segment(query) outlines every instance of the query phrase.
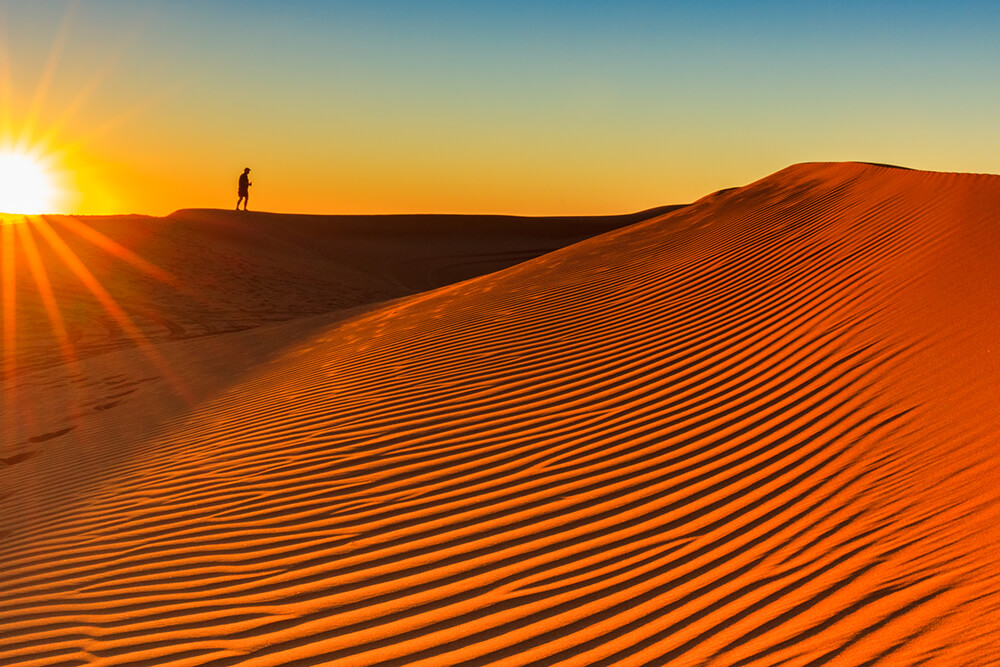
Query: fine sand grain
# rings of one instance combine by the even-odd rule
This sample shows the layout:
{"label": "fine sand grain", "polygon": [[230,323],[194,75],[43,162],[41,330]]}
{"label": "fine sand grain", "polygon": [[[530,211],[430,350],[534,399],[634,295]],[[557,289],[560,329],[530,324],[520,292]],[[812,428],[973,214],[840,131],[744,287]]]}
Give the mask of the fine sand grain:
{"label": "fine sand grain", "polygon": [[[37,367],[6,386],[0,491],[0,664],[364,665],[543,664],[811,665],[1000,664],[1000,319],[1000,180],[998,176],[932,173],[853,163],[795,165],[759,181],[476,278],[402,297],[410,281],[459,278],[430,257],[450,257],[451,267],[540,245],[522,223],[503,219],[487,241],[423,240],[357,243],[371,254],[338,260],[336,274],[311,273],[332,241],[309,220],[256,218],[287,229],[235,240],[224,213],[177,213],[201,241],[197,257],[245,257],[238,276],[210,285],[195,266],[166,307],[185,336]],[[267,325],[263,308],[227,330],[202,301],[232,310],[250,288],[295,305],[292,321]],[[154,232],[129,248],[158,266],[172,264]],[[321,293],[337,285],[359,290],[351,312]]]}

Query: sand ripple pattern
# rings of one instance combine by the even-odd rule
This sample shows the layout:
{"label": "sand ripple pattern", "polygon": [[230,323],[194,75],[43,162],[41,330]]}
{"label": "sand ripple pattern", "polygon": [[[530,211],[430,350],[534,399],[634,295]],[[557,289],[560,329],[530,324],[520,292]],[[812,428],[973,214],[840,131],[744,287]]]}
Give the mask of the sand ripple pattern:
{"label": "sand ripple pattern", "polygon": [[937,395],[909,377],[941,352],[942,336],[892,310],[912,300],[955,235],[953,223],[986,225],[1000,200],[998,178],[908,172],[866,165],[803,165],[644,223],[592,239],[504,271],[399,301],[315,334],[155,439],[129,460],[110,462],[107,477],[49,523],[26,529],[0,546],[0,661],[4,664],[363,665],[604,664],[654,665],[997,664],[996,491],[972,481],[995,472],[996,424],[949,423],[928,407]]}

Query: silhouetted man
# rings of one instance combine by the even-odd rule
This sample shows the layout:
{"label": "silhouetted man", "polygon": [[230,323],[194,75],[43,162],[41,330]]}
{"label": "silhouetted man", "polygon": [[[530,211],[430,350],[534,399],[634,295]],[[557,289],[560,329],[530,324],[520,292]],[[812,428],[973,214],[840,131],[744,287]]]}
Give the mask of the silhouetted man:
{"label": "silhouetted man", "polygon": [[249,186],[253,184],[249,180],[249,176],[250,168],[245,168],[243,173],[239,176],[238,192],[239,198],[236,206],[236,210],[240,210],[240,203],[243,202],[243,210],[246,211],[248,203],[248,194]]}

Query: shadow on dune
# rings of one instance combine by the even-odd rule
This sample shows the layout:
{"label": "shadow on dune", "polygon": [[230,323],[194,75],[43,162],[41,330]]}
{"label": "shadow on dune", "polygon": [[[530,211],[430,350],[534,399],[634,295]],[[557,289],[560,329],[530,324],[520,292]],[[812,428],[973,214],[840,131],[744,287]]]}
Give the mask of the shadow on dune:
{"label": "shadow on dune", "polygon": [[[65,261],[66,252],[71,253],[141,335],[152,343],[230,332],[309,315],[347,310],[430,289],[502,269],[589,237],[667,212],[678,207],[665,207],[628,215],[595,217],[522,218],[511,216],[414,215],[408,216],[322,216],[184,209],[164,218],[140,216],[84,217],[48,216],[25,225],[26,236],[32,237],[75,354],[81,358],[130,346],[133,335],[123,329],[123,323]],[[33,333],[18,340],[17,367],[23,371],[62,363],[49,309],[37,284],[37,270],[23,258],[13,263],[19,330]],[[46,239],[57,236],[66,249],[57,252]],[[35,229],[44,223],[46,235]]]}
{"label": "shadow on dune", "polygon": [[321,254],[325,261],[360,272],[373,284],[390,284],[395,296],[434,288],[508,267],[534,257],[599,234],[660,216],[683,207],[679,205],[659,207],[631,214],[607,216],[568,216],[534,217],[495,215],[438,215],[434,214],[350,216],[303,215],[194,209],[179,210],[166,219],[199,224],[202,233],[231,243],[258,244],[291,253]]}

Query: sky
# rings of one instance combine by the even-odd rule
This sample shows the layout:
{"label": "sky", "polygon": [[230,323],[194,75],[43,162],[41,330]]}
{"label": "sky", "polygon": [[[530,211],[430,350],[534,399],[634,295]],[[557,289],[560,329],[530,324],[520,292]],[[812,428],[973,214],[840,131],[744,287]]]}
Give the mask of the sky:
{"label": "sky", "polygon": [[251,209],[334,214],[413,213],[608,214],[688,202],[722,188],[746,184],[799,161],[860,160],[942,171],[1000,172],[1000,76],[1000,3],[899,1],[781,2],[589,0],[282,0],[0,0],[0,155],[15,146],[43,157],[58,186],[51,213],[163,215],[184,207],[233,208],[242,168],[251,167]]}

